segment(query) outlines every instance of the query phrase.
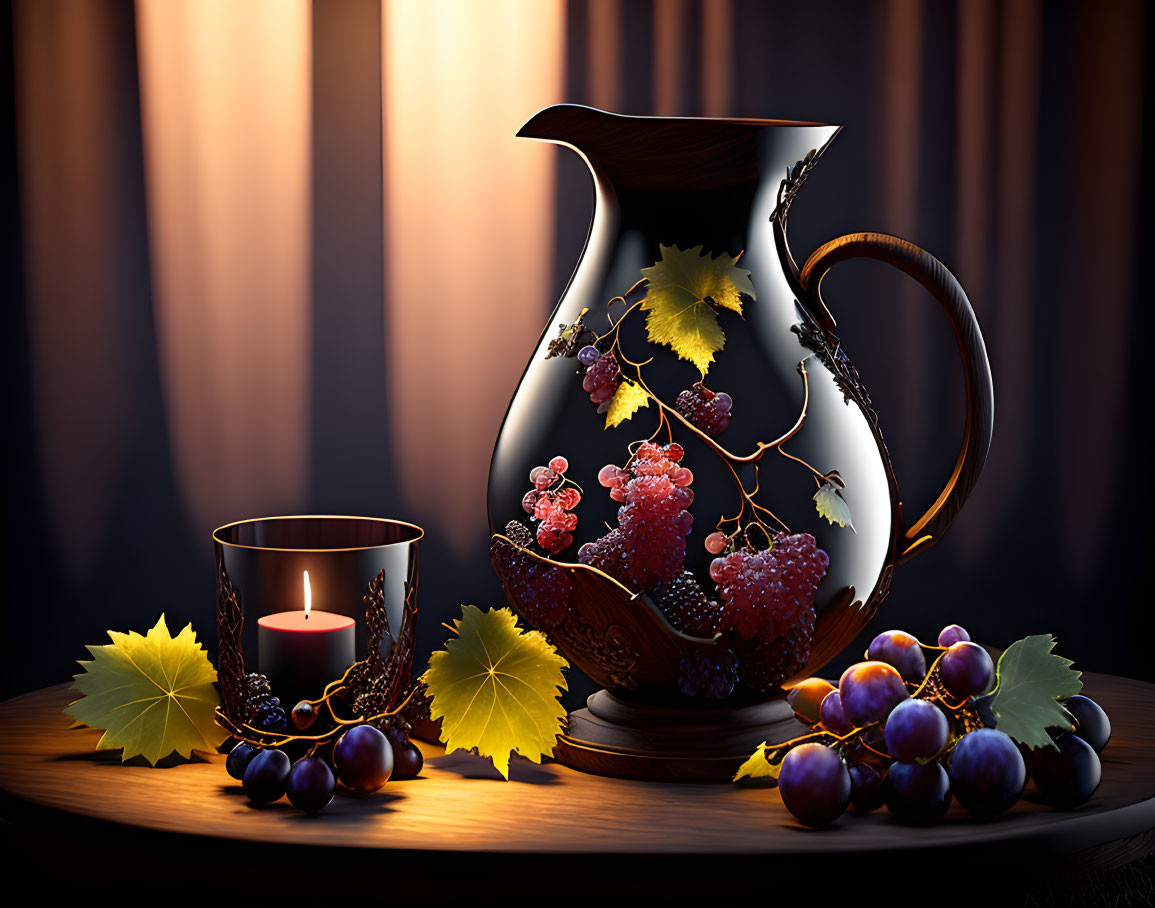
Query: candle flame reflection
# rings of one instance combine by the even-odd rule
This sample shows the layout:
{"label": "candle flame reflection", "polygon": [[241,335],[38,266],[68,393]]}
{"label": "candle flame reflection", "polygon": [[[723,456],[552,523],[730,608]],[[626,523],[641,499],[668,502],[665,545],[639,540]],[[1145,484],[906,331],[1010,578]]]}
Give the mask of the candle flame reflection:
{"label": "candle flame reflection", "polygon": [[311,609],[311,588],[308,571],[307,570],[303,572],[304,593],[304,610],[306,619],[309,617]]}

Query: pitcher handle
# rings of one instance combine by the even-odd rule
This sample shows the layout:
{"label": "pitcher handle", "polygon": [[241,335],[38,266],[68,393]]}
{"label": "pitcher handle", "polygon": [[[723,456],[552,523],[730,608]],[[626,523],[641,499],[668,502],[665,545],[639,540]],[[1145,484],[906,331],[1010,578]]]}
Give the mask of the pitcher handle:
{"label": "pitcher handle", "polygon": [[832,331],[836,324],[821,298],[821,283],[829,269],[839,262],[854,258],[870,258],[892,265],[912,277],[930,291],[950,320],[956,337],[963,365],[966,391],[966,412],[962,444],[952,473],[941,493],[917,521],[907,526],[900,507],[898,518],[899,542],[897,560],[902,562],[937,542],[956,515],[973,488],[986,459],[992,435],[994,412],[993,385],[987,353],[976,317],[964,291],[957,279],[941,262],[914,244],[893,236],[874,233],[857,233],[843,236],[826,243],[810,255],[800,271],[799,282],[815,305],[815,314],[825,330]]}

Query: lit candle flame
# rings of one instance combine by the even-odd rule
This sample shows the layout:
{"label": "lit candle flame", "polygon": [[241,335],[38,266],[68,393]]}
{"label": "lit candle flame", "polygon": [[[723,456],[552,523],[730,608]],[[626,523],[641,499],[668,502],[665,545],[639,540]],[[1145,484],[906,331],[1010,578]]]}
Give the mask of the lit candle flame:
{"label": "lit candle flame", "polygon": [[311,586],[307,569],[304,573],[304,606],[305,618],[308,619],[311,609]]}

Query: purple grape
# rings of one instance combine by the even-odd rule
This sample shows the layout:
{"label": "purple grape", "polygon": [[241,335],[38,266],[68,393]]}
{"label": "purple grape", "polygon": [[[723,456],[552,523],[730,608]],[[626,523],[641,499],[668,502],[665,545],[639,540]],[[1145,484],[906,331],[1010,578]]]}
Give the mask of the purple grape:
{"label": "purple grape", "polygon": [[778,786],[784,805],[802,824],[816,828],[829,825],[842,815],[850,801],[851,789],[850,775],[840,756],[832,749],[816,743],[799,744],[788,752],[782,762]]}
{"label": "purple grape", "polygon": [[923,825],[934,823],[941,819],[949,808],[951,797],[949,777],[940,764],[932,762],[924,764],[912,763],[895,763],[890,766],[884,784],[884,799],[889,810],[898,822]]}
{"label": "purple grape", "polygon": [[1088,743],[1097,754],[1102,752],[1111,737],[1111,723],[1105,711],[1094,701],[1082,695],[1076,695],[1060,702],[1069,711],[1076,720],[1077,726],[1073,733]]}
{"label": "purple grape", "polygon": [[408,732],[399,726],[389,725],[381,729],[383,733],[389,741],[394,750],[410,741]]}
{"label": "purple grape", "polygon": [[868,659],[887,663],[896,668],[904,680],[916,683],[921,682],[926,673],[926,662],[919,641],[913,636],[900,630],[890,630],[877,635],[870,644],[867,654]]}
{"label": "purple grape", "polygon": [[954,795],[962,806],[978,816],[993,816],[1006,810],[1017,801],[1026,782],[1026,766],[1014,741],[1005,733],[989,728],[981,728],[968,733],[958,740],[951,754],[949,774]]}
{"label": "purple grape", "polygon": [[949,647],[958,642],[968,642],[972,639],[969,634],[965,629],[958,625],[953,624],[947,626],[940,631],[937,642],[940,647]]}
{"label": "purple grape", "polygon": [[820,706],[820,721],[824,728],[837,735],[843,735],[853,730],[855,726],[846,715],[842,705],[840,692],[836,689],[831,691],[824,697]]}
{"label": "purple grape", "polygon": [[419,775],[423,767],[423,755],[416,745],[409,740],[402,744],[393,746],[394,766],[391,778],[395,780],[407,780],[415,778]]}
{"label": "purple grape", "polygon": [[939,670],[942,681],[948,692],[957,699],[964,699],[986,693],[994,684],[996,675],[995,665],[986,650],[972,642],[963,641],[951,645],[939,662]]}
{"label": "purple grape", "polygon": [[339,780],[355,792],[366,793],[379,789],[387,782],[393,769],[393,754],[391,745],[383,733],[371,725],[359,725],[350,729],[343,734],[334,748],[333,759]]}
{"label": "purple grape", "polygon": [[332,801],[336,786],[336,780],[332,771],[327,763],[319,757],[312,756],[303,758],[293,765],[288,778],[287,793],[290,802],[299,809],[307,813],[316,813],[322,810]]}
{"label": "purple grape", "polygon": [[1037,787],[1047,803],[1060,808],[1069,809],[1086,802],[1096,791],[1101,781],[1101,763],[1093,748],[1083,739],[1072,734],[1063,734],[1055,742],[1058,749],[1044,747],[1031,751],[1031,773]]}
{"label": "purple grape", "polygon": [[908,697],[908,692],[897,670],[887,663],[876,661],[866,661],[850,666],[840,678],[839,689],[842,708],[851,722],[860,727],[884,720],[893,708]]}
{"label": "purple grape", "polygon": [[939,708],[929,701],[918,699],[908,699],[898,704],[887,717],[884,732],[887,752],[899,762],[911,763],[921,758],[929,758],[938,754],[947,743],[949,732],[947,718]]}
{"label": "purple grape", "polygon": [[589,366],[596,362],[600,355],[599,350],[594,346],[588,345],[580,349],[577,355],[578,362],[585,366]]}
{"label": "purple grape", "polygon": [[231,777],[238,780],[243,779],[246,768],[254,756],[259,752],[257,748],[247,742],[241,741],[232,748],[226,759],[226,770]]}
{"label": "purple grape", "polygon": [[243,776],[243,787],[246,795],[253,804],[264,805],[274,802],[284,795],[291,767],[289,757],[279,749],[260,750],[249,762]]}
{"label": "purple grape", "polygon": [[875,810],[883,804],[883,780],[877,771],[867,763],[859,763],[849,767],[848,771],[850,776],[852,789],[851,794],[851,801],[857,812],[869,812]]}
{"label": "purple grape", "polygon": [[423,766],[423,755],[417,746],[411,741],[407,732],[396,726],[387,726],[383,730],[392,748],[394,759],[394,765],[390,780],[406,780],[414,778],[419,774]]}

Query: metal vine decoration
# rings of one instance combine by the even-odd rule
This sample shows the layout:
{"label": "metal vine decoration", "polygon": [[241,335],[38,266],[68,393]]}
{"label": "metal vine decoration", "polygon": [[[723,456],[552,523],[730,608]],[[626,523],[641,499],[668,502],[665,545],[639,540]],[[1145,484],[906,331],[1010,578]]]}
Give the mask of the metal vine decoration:
{"label": "metal vine decoration", "polygon": [[788,216],[789,208],[812,170],[822,152],[824,149],[811,149],[803,158],[788,169],[786,176],[780,184],[777,205],[771,216],[771,220],[779,220],[784,230]]}
{"label": "metal vine decoration", "polygon": [[224,714],[228,716],[240,716],[243,710],[244,694],[244,663],[241,643],[244,620],[243,610],[219,552],[217,562],[217,596],[218,672]]}
{"label": "metal vine decoration", "polygon": [[[292,742],[300,742],[315,747],[332,742],[351,726],[363,724],[408,726],[405,716],[418,688],[406,689],[413,659],[416,609],[413,599],[413,584],[407,584],[401,627],[395,637],[391,632],[385,606],[383,570],[372,580],[364,597],[366,622],[369,632],[369,651],[366,658],[352,664],[341,678],[327,685],[319,698],[309,701],[321,717],[324,708],[333,727],[315,735],[265,731],[248,724],[252,717],[245,708],[251,697],[249,681],[245,675],[241,639],[244,620],[243,609],[222,561],[218,558],[218,604],[219,674],[223,705],[216,710],[216,721],[234,737],[260,747],[280,747]],[[381,646],[387,634],[393,642],[387,660],[381,656]],[[337,710],[338,703],[354,714],[344,717]]]}

